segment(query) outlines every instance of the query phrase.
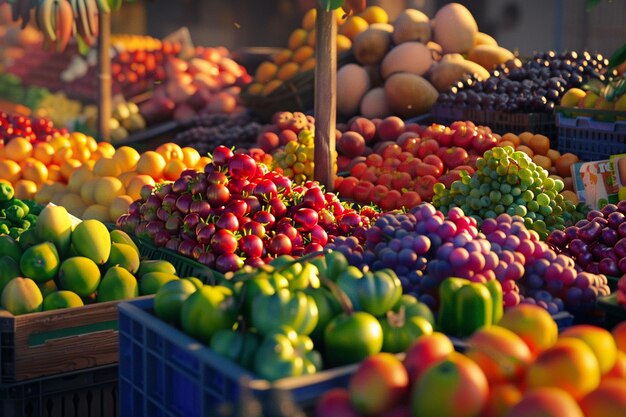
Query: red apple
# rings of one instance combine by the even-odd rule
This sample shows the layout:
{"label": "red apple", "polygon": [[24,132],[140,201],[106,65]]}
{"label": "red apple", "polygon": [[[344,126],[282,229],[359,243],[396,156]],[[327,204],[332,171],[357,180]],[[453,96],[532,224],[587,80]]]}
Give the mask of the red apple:
{"label": "red apple", "polygon": [[404,121],[400,118],[396,116],[389,116],[382,120],[380,124],[377,129],[378,136],[381,140],[386,141],[395,141],[404,131],[405,126]]}
{"label": "red apple", "polygon": [[476,150],[479,155],[483,155],[485,151],[497,146],[498,141],[493,135],[489,134],[485,134],[481,132],[474,140],[471,146]]}
{"label": "red apple", "polygon": [[469,158],[468,152],[464,148],[457,146],[452,147],[448,148],[441,154],[441,159],[444,165],[448,169],[453,169],[460,165],[466,164],[468,162]]}
{"label": "red apple", "polygon": [[423,158],[423,162],[427,164],[431,165],[437,168],[437,175],[433,176],[437,177],[441,176],[444,171],[444,164],[440,158],[436,155],[427,155],[427,156]]}
{"label": "red apple", "polygon": [[337,150],[339,154],[352,158],[362,155],[365,147],[365,140],[361,134],[353,131],[347,131],[341,135],[341,136],[337,141]]}
{"label": "red apple", "polygon": [[418,149],[417,156],[422,159],[428,155],[436,155],[440,147],[438,142],[433,139],[422,139]]}
{"label": "red apple", "polygon": [[361,417],[359,413],[354,409],[350,401],[350,395],[347,389],[343,388],[333,388],[323,393],[321,397],[318,400],[315,406],[315,417]]}
{"label": "red apple", "polygon": [[420,135],[414,132],[405,132],[398,136],[396,143],[402,147],[404,150],[405,144],[406,142],[411,139],[420,139]]}
{"label": "red apple", "polygon": [[407,396],[409,385],[409,377],[403,364],[395,355],[388,353],[379,353],[366,358],[360,365],[350,379],[348,387],[351,403],[356,410],[366,415],[378,415],[391,409]]}
{"label": "red apple", "polygon": [[362,117],[355,117],[349,124],[348,129],[352,131],[356,132],[362,135],[366,143],[373,141],[376,135],[376,127],[374,123],[370,120],[366,118]]}
{"label": "red apple", "polygon": [[407,350],[403,363],[407,370],[411,383],[415,383],[429,366],[442,359],[454,352],[454,347],[451,341],[445,334],[439,332],[435,332],[429,335],[419,336]]}
{"label": "red apple", "polygon": [[404,208],[409,209],[414,207],[420,204],[422,200],[418,193],[415,191],[406,191],[402,193],[400,198],[397,203],[400,208]]}
{"label": "red apple", "polygon": [[478,135],[477,130],[468,126],[464,121],[456,128],[452,128],[456,122],[450,127],[455,131],[452,137],[452,144],[455,146],[459,146],[465,149],[470,149],[474,140]]}
{"label": "red apple", "polygon": [[370,195],[374,188],[374,184],[368,181],[360,180],[352,190],[352,197],[357,201],[362,203],[366,203],[370,202]]}

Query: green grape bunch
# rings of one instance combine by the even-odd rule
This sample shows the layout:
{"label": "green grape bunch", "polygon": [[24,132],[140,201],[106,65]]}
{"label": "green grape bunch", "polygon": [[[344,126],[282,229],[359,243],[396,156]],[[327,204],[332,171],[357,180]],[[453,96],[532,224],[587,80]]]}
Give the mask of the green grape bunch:
{"label": "green grape bunch", "polygon": [[456,181],[447,189],[443,183],[437,183],[434,188],[433,205],[445,214],[453,207],[459,207],[467,214],[475,218],[479,224],[485,219],[494,218],[503,213],[521,216],[527,228],[535,230],[544,241],[551,231],[557,229],[562,230],[585,216],[585,208],[574,204],[559,193],[564,189],[563,180],[550,178],[547,170],[535,164],[528,155],[509,146],[494,148],[485,152],[483,158],[476,160],[477,171],[471,176],[463,170],[461,179]]}

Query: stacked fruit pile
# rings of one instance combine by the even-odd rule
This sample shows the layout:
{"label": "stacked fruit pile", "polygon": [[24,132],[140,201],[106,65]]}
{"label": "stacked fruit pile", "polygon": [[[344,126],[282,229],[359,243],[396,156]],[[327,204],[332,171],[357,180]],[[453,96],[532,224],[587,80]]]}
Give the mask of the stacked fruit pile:
{"label": "stacked fruit pile", "polygon": [[223,146],[218,146],[212,154],[212,162],[204,166],[203,171],[185,170],[175,182],[156,187],[152,193],[144,193],[130,205],[128,213],[118,217],[117,225],[129,233],[154,241],[157,246],[165,246],[221,272],[238,270],[245,264],[257,266],[266,263],[270,258],[286,254],[297,256],[321,250],[328,241],[339,235],[355,235],[363,237],[365,229],[376,212],[367,206],[358,211],[342,204],[336,195],[323,191],[317,183],[308,182],[303,185],[293,185],[291,179],[267,168],[249,155],[234,152]]}
{"label": "stacked fruit pile", "polygon": [[83,221],[74,226],[66,209],[59,206],[47,206],[40,213],[35,227],[19,236],[19,242],[6,235],[0,235],[3,255],[0,259],[0,280],[1,306],[13,314],[17,315],[62,308],[78,307],[88,303],[121,300],[154,293],[164,283],[178,278],[172,265],[164,261],[141,261],[138,248],[127,234],[119,230],[109,231],[104,224],[96,220]]}
{"label": "stacked fruit pile", "polygon": [[[626,112],[626,81],[622,78],[617,78],[605,83],[591,83],[580,88],[572,88],[566,91],[561,100],[560,104],[562,107],[586,109],[603,110]],[[568,110],[564,110],[564,115],[573,117],[579,115],[588,115],[597,120],[610,122],[626,120],[626,116],[611,114],[587,114]]]}
{"label": "stacked fruit pile", "polygon": [[352,376],[347,388],[336,388],[325,392],[315,406],[316,417],[403,416],[565,416],[588,417],[619,415],[626,412],[626,325],[620,325],[611,332],[598,327],[583,325],[574,326],[559,334],[556,325],[546,313],[531,306],[521,306],[507,311],[498,325],[481,329],[468,340],[468,346],[463,354],[455,352],[453,344],[445,335],[438,333],[419,337],[407,350],[403,361],[388,353],[375,354],[364,360]]}
{"label": "stacked fruit pile", "polygon": [[8,235],[17,240],[21,234],[27,230],[35,226],[37,222],[37,217],[43,207],[32,200],[23,200],[16,198],[14,190],[11,185],[0,182],[0,235]]}

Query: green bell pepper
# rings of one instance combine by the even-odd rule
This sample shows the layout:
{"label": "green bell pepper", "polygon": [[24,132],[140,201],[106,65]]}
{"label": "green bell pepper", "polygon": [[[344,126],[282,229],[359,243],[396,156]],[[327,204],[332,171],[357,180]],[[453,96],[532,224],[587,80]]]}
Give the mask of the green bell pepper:
{"label": "green bell pepper", "polygon": [[14,190],[11,186],[11,185],[4,183],[0,183],[0,202],[6,202],[11,200],[14,196]]}
{"label": "green bell pepper", "polygon": [[410,315],[407,311],[407,307],[401,304],[399,308],[395,308],[387,312],[385,317],[379,319],[383,332],[383,341],[382,352],[396,353],[405,352],[415,339],[423,335],[429,335],[433,333],[433,326],[427,319],[420,315]]}
{"label": "green bell pepper", "polygon": [[18,224],[22,221],[21,220],[26,214],[22,208],[18,205],[13,205],[8,207],[5,211],[7,220],[8,220],[14,224]]}
{"label": "green bell pepper", "polygon": [[275,331],[282,326],[288,326],[292,328],[300,335],[309,335],[315,328],[318,322],[319,312],[314,299],[302,291],[292,291],[283,288],[270,295],[264,294],[260,294],[255,297],[252,304],[251,322],[253,327],[262,335],[267,335]]}
{"label": "green bell pepper", "polygon": [[216,332],[211,339],[209,347],[216,352],[232,360],[247,369],[253,370],[255,355],[258,349],[260,342],[259,336],[255,333],[237,330],[224,329]]}
{"label": "green bell pepper", "polygon": [[[438,318],[438,324],[439,330],[451,336],[464,337],[469,336],[481,327],[493,325],[495,316],[501,308],[494,305],[498,303],[502,304],[502,291],[499,281],[489,284],[490,290],[486,284],[472,282],[466,279],[450,277],[444,280],[439,287],[440,301],[440,306]],[[500,285],[499,296],[497,289]]]}
{"label": "green bell pepper", "polygon": [[385,269],[373,272],[367,271],[360,277],[349,267],[347,271],[351,271],[351,273],[344,272],[339,278],[337,283],[341,290],[343,290],[350,299],[355,310],[368,312],[376,317],[382,316],[396,304],[402,295],[402,286],[399,279],[393,270],[389,269]]}
{"label": "green bell pepper", "polygon": [[314,374],[322,369],[322,364],[321,355],[314,348],[313,342],[308,336],[300,335],[293,329],[287,326],[283,326],[268,334],[262,341],[256,352],[254,360],[254,372],[260,377],[272,381],[283,378],[295,376]]}
{"label": "green bell pepper", "polygon": [[236,322],[238,311],[236,300],[231,289],[223,286],[213,286],[205,285],[189,296],[182,304],[180,315],[180,322],[182,327],[185,332],[207,344],[209,343],[212,336],[218,331],[224,329],[231,329]]}

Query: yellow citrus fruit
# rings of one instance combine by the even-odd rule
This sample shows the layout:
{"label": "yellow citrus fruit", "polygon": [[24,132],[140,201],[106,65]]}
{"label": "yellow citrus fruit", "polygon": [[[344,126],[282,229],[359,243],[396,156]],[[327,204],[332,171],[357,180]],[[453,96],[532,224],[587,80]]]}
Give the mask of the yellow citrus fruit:
{"label": "yellow citrus fruit", "polygon": [[269,61],[265,61],[260,64],[257,68],[255,74],[255,81],[262,84],[266,83],[275,77],[277,72],[278,68],[277,64]]}
{"label": "yellow citrus fruit", "polygon": [[201,156],[194,168],[195,169],[199,171],[203,171],[206,165],[212,162],[210,158],[207,156]]}
{"label": "yellow citrus fruit", "polygon": [[115,153],[115,149],[113,145],[111,143],[102,141],[97,143],[97,148],[94,152],[100,151],[101,155],[107,157],[112,158],[112,157]]}
{"label": "yellow citrus fruit", "polygon": [[20,137],[16,137],[5,144],[4,151],[6,157],[17,162],[22,161],[31,156],[33,151],[33,147],[30,141],[24,138]]}
{"label": "yellow citrus fruit", "polygon": [[94,175],[91,169],[86,165],[82,165],[72,172],[72,173],[68,179],[68,189],[73,192],[78,193],[83,184],[88,180],[94,178]]}
{"label": "yellow citrus fruit", "polygon": [[145,174],[136,175],[133,179],[132,178],[126,188],[126,192],[129,197],[133,200],[140,199],[140,191],[143,186],[146,185],[154,186],[156,183],[152,176]]}
{"label": "yellow citrus fruit", "polygon": [[180,177],[182,172],[186,169],[186,166],[182,160],[174,159],[166,163],[163,174],[165,179],[170,181],[174,181]]}
{"label": "yellow citrus fruit", "polygon": [[366,30],[369,26],[369,23],[362,17],[354,15],[348,17],[345,23],[338,28],[338,33],[346,36],[352,41],[362,32]]}
{"label": "yellow citrus fruit", "polygon": [[16,198],[24,200],[33,200],[37,191],[38,187],[36,183],[30,180],[25,179],[21,179],[16,182],[13,186]]}
{"label": "yellow citrus fruit", "polygon": [[60,173],[62,177],[66,181],[69,179],[74,170],[78,168],[82,165],[81,162],[75,159],[71,158],[69,158],[62,163],[60,167]]}
{"label": "yellow citrus fruit", "polygon": [[69,139],[73,146],[77,144],[86,144],[87,142],[87,137],[84,133],[75,131],[77,132],[73,132],[69,134]]}
{"label": "yellow citrus fruit", "polygon": [[61,173],[61,170],[59,166],[55,164],[52,164],[47,166],[48,172],[48,179],[49,181],[58,182],[56,183],[63,181],[64,179]]}
{"label": "yellow citrus fruit", "polygon": [[0,179],[4,179],[9,181],[9,182],[13,183],[21,178],[21,169],[20,165],[16,162],[12,160],[0,160]]}
{"label": "yellow citrus fruit", "polygon": [[73,154],[73,152],[70,146],[66,146],[55,150],[55,152],[52,158],[52,163],[61,166],[65,160],[70,159],[72,158]]}
{"label": "yellow citrus fruit", "polygon": [[308,10],[303,17],[302,22],[302,28],[309,31],[315,28],[315,27],[317,12],[316,8],[311,8],[313,9]]}
{"label": "yellow citrus fruit", "polygon": [[344,35],[338,34],[337,37],[336,41],[337,45],[337,54],[341,54],[351,49],[352,45],[352,41],[348,37]]}
{"label": "yellow citrus fruit", "polygon": [[122,172],[134,170],[136,166],[140,156],[139,152],[135,149],[131,147],[127,146],[122,146],[116,150],[114,155],[112,159],[116,161]]}
{"label": "yellow citrus fruit", "polygon": [[86,144],[77,144],[73,147],[72,148],[72,157],[84,163],[85,162],[91,159],[91,155],[92,153],[88,148]]}
{"label": "yellow citrus fruit", "polygon": [[111,202],[109,209],[109,215],[112,220],[115,221],[122,215],[128,212],[129,205],[133,202],[132,198],[127,195],[121,195],[114,198]]}
{"label": "yellow citrus fruit", "polygon": [[118,177],[125,187],[127,187],[130,182],[137,174],[135,171],[128,171],[123,173]]}
{"label": "yellow citrus fruit", "polygon": [[93,178],[84,182],[80,189],[79,193],[83,201],[85,206],[92,205],[90,204],[95,204],[95,185],[99,178]]}
{"label": "yellow citrus fruit", "polygon": [[198,151],[194,148],[190,147],[184,147],[182,148],[183,154],[183,161],[188,168],[193,167],[197,164],[200,159],[200,155]]}
{"label": "yellow citrus fruit", "polygon": [[82,214],[82,219],[84,220],[93,219],[98,220],[102,222],[111,222],[112,220],[109,214],[108,208],[102,205],[98,204],[92,204],[87,207]]}
{"label": "yellow citrus fruit", "polygon": [[137,164],[136,170],[138,174],[146,174],[150,176],[155,180],[158,180],[162,178],[166,162],[162,155],[154,151],[147,151],[141,154]]}
{"label": "yellow citrus fruit", "polygon": [[93,172],[95,176],[102,177],[109,176],[114,177],[118,177],[122,172],[116,160],[112,158],[102,157],[96,161],[93,168]]}
{"label": "yellow citrus fruit", "polygon": [[33,157],[46,165],[50,164],[52,162],[52,158],[55,152],[54,147],[50,143],[46,142],[37,142],[33,148]]}
{"label": "yellow citrus fruit", "polygon": [[182,161],[184,157],[182,150],[180,146],[172,142],[168,142],[157,147],[156,152],[160,154],[164,159],[167,162],[171,160],[177,159]]}
{"label": "yellow citrus fruit", "polygon": [[32,158],[28,158],[22,162],[21,166],[23,179],[32,181],[37,184],[40,184],[47,180],[48,176],[48,170],[45,164],[37,159]]}
{"label": "yellow citrus fruit", "polygon": [[71,143],[68,137],[66,136],[61,135],[57,135],[50,139],[48,142],[55,150],[56,151],[62,148],[69,147],[71,147]]}
{"label": "yellow citrus fruit", "polygon": [[358,15],[366,20],[369,24],[378,23],[389,23],[389,17],[386,11],[382,7],[375,5],[369,6]]}
{"label": "yellow citrus fruit", "polygon": [[94,188],[94,198],[97,204],[100,204],[108,207],[114,198],[125,193],[125,189],[122,182],[116,177],[111,177],[110,176],[99,178],[95,183]]}

